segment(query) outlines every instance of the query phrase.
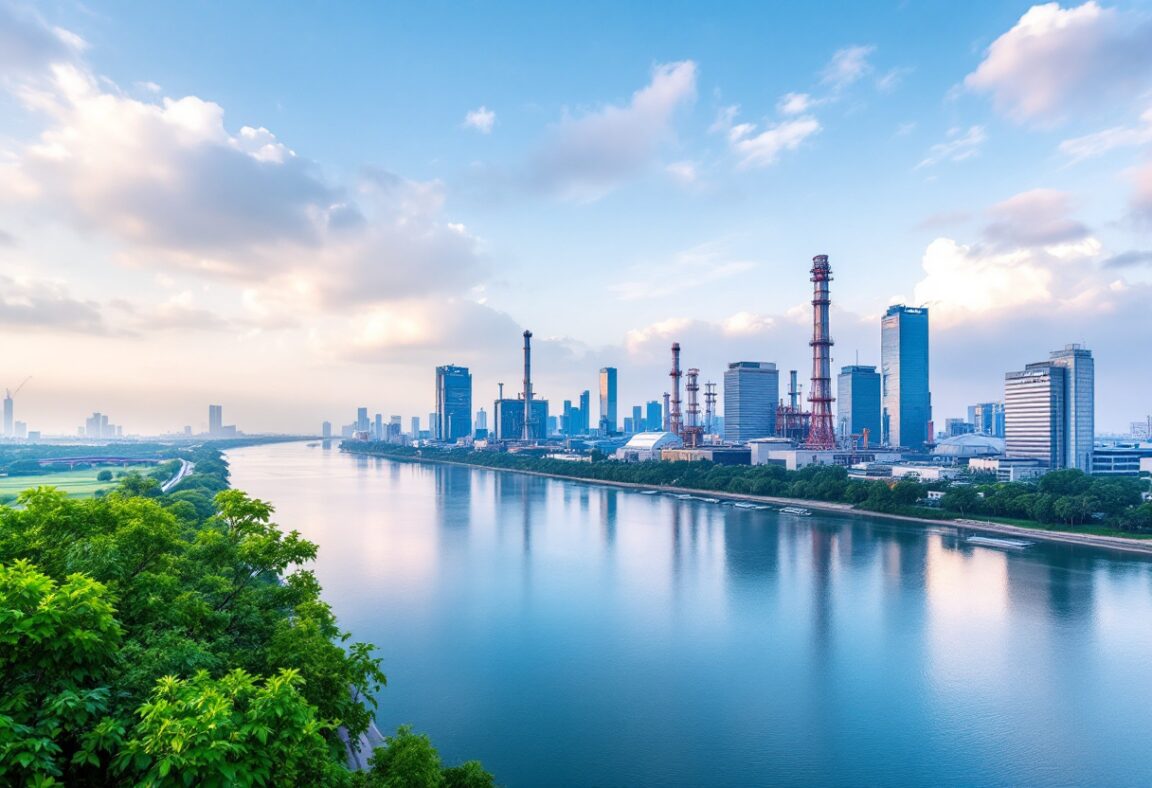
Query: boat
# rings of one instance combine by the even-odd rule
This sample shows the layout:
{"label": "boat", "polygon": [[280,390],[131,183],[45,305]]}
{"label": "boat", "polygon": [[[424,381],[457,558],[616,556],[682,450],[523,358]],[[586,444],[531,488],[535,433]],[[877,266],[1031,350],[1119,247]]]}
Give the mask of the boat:
{"label": "boat", "polygon": [[646,495],[654,495],[658,494],[658,490],[642,490],[639,494]]}
{"label": "boat", "polygon": [[1026,549],[1033,546],[1033,542],[1025,540],[980,536],[969,536],[965,541],[969,544],[991,547],[999,547],[1007,549],[1020,550]]}
{"label": "boat", "polygon": [[755,504],[740,501],[733,504],[734,508],[747,509],[753,509],[757,508]]}
{"label": "boat", "polygon": [[780,512],[800,516],[811,516],[811,511],[805,508],[792,506],[781,507]]}
{"label": "boat", "polygon": [[693,496],[689,494],[676,494],[672,496],[680,500],[692,500]]}
{"label": "boat", "polygon": [[720,499],[716,498],[708,497],[703,497],[696,499],[702,502],[714,504],[720,502]]}

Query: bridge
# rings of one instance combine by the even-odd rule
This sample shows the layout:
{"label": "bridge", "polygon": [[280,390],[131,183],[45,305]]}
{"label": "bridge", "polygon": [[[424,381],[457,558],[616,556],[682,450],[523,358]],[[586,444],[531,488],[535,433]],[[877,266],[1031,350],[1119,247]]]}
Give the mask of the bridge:
{"label": "bridge", "polygon": [[78,464],[101,465],[118,465],[159,464],[169,460],[152,457],[139,458],[112,456],[83,456],[81,457],[61,457],[36,459],[36,462],[41,466],[67,464],[71,470]]}

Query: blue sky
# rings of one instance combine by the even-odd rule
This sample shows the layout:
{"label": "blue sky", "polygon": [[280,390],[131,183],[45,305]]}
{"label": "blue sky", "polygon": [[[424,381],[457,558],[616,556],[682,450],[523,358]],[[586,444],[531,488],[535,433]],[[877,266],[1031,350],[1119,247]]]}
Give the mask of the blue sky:
{"label": "blue sky", "polygon": [[431,367],[454,361],[474,368],[477,405],[492,398],[497,380],[516,381],[518,334],[526,326],[539,337],[537,390],[557,402],[594,386],[597,367],[618,364],[624,403],[660,397],[670,341],[683,343],[686,362],[717,381],[727,360],[769,360],[808,376],[808,260],[820,252],[832,256],[836,363],[878,363],[878,316],[889,303],[905,301],[933,308],[933,387],[937,422],[1000,394],[1003,374],[1072,341],[1085,341],[1097,354],[1101,428],[1122,429],[1152,407],[1152,373],[1131,359],[1132,345],[1152,332],[1143,312],[1152,288],[1152,10],[1147,3],[799,4],[377,4],[23,4],[0,0],[0,271],[8,288],[0,319],[20,340],[4,367],[8,379],[36,375],[20,408],[32,426],[63,431],[97,408],[141,431],[200,424],[207,401],[223,401],[231,419],[250,429],[305,429],[323,417],[341,424],[360,403],[385,413],[427,414],[432,398]]}

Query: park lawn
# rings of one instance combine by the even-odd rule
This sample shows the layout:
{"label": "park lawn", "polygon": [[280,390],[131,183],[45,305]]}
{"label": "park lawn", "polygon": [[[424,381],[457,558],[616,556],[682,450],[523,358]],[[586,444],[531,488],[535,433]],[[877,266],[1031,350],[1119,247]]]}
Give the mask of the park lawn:
{"label": "park lawn", "polygon": [[[57,472],[35,475],[27,475],[0,477],[0,499],[16,495],[24,490],[44,486],[53,486],[63,491],[71,498],[85,498],[93,496],[100,489],[111,490],[117,483],[116,474],[122,471],[135,471],[145,475],[155,467],[151,465],[131,465],[126,467],[116,466],[103,466],[71,471]],[[114,475],[113,481],[97,481],[97,474],[102,470],[111,470]]]}

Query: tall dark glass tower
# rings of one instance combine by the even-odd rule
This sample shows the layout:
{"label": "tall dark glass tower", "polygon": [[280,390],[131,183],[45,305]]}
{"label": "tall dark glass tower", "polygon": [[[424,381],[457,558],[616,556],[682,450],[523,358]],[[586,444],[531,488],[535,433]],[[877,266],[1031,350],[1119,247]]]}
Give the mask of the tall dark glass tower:
{"label": "tall dark glass tower", "polygon": [[848,439],[852,436],[860,436],[861,444],[866,429],[870,445],[877,445],[881,439],[881,376],[877,371],[875,366],[851,365],[843,367],[838,377],[837,404],[837,434],[844,439]]}
{"label": "tall dark glass tower", "polygon": [[617,433],[617,369],[613,367],[600,368],[599,378],[600,408],[600,426],[607,434]]}
{"label": "tall dark glass tower", "polygon": [[472,435],[472,377],[468,368],[448,365],[436,367],[436,423],[433,428],[433,435],[438,439],[444,441],[452,441]]}
{"label": "tall dark glass tower", "polygon": [[889,308],[882,320],[881,355],[882,367],[882,428],[885,441],[890,445],[919,450],[931,439],[930,423],[932,419],[929,380],[929,309],[894,305]]}

